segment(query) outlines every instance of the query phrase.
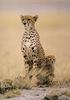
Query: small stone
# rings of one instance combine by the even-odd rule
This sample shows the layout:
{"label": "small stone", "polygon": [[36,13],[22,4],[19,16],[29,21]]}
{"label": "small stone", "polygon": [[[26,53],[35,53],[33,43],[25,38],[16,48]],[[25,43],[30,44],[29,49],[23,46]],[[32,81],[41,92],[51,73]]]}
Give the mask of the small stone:
{"label": "small stone", "polygon": [[43,100],[58,100],[58,96],[56,95],[52,96],[45,96]]}

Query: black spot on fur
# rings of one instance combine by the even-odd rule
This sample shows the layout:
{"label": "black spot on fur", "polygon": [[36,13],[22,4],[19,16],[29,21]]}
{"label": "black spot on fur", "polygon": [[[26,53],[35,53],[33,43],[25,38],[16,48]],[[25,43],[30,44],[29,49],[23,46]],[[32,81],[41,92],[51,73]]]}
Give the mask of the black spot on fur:
{"label": "black spot on fur", "polygon": [[23,49],[24,51],[24,48]]}
{"label": "black spot on fur", "polygon": [[24,55],[24,59],[25,58],[28,56]]}
{"label": "black spot on fur", "polygon": [[34,50],[34,47],[32,47],[32,50]]}
{"label": "black spot on fur", "polygon": [[29,76],[30,80],[33,76],[31,75]]}

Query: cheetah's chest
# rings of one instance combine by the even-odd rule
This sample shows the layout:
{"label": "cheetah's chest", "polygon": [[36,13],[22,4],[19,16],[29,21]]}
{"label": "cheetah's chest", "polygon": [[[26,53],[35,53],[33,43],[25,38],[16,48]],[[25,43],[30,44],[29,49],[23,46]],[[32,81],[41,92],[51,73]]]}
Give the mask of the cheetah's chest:
{"label": "cheetah's chest", "polygon": [[25,33],[23,39],[23,43],[27,48],[28,46],[28,48],[33,46],[34,44],[35,46],[36,40],[36,36],[33,35],[35,34],[29,34],[25,35]]}
{"label": "cheetah's chest", "polygon": [[31,45],[32,44],[30,40],[25,42],[26,47],[28,47],[28,49]]}

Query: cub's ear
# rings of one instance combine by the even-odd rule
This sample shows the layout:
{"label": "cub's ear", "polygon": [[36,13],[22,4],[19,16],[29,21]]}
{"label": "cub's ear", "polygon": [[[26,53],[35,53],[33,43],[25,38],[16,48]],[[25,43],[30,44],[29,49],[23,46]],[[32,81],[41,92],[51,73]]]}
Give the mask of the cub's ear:
{"label": "cub's ear", "polygon": [[35,22],[37,21],[38,17],[38,15],[35,15],[33,18]]}

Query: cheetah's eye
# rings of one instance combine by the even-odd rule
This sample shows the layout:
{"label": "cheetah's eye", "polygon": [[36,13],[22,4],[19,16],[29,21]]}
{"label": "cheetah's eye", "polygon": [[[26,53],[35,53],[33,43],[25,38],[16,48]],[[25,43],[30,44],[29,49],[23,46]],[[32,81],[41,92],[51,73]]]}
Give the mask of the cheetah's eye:
{"label": "cheetah's eye", "polygon": [[24,21],[24,19],[21,20]]}

